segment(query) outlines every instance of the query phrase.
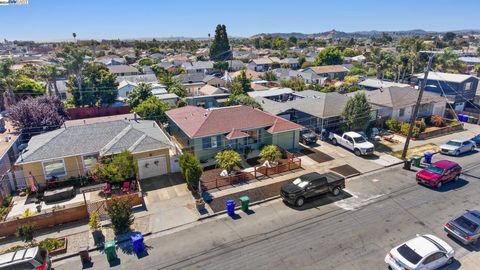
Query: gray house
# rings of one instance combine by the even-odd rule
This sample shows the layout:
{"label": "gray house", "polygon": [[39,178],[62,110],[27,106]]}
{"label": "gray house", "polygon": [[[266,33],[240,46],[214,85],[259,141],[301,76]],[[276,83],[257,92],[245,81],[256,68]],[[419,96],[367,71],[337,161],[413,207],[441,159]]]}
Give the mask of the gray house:
{"label": "gray house", "polygon": [[[425,90],[431,92],[447,97],[451,103],[453,103],[456,111],[463,111],[467,101],[473,101],[476,93],[479,82],[478,78],[471,75],[435,72],[430,72],[427,79]],[[419,85],[425,74],[416,74],[415,76],[418,80]]]}

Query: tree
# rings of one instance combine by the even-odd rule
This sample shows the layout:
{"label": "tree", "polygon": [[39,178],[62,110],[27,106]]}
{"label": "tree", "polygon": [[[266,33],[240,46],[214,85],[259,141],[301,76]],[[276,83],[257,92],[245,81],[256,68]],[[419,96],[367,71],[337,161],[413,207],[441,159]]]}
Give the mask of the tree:
{"label": "tree", "polygon": [[[78,89],[78,93],[80,97],[80,100],[82,100],[83,88],[82,73],[82,69],[84,65],[84,59],[86,52],[75,45],[66,45],[57,53],[57,57],[63,59],[63,65],[69,75],[74,77],[76,81],[76,86]],[[74,38],[76,35],[74,32]]]}
{"label": "tree", "polygon": [[315,65],[338,65],[343,63],[343,59],[341,51],[338,48],[334,47],[327,47],[318,53],[315,59]]}
{"label": "tree", "polygon": [[244,69],[240,71],[239,75],[234,78],[231,83],[227,86],[232,94],[232,95],[236,95],[245,94],[250,91],[252,90],[251,87],[251,81],[247,76],[246,72]]}
{"label": "tree", "polygon": [[188,152],[184,152],[180,158],[179,163],[180,169],[182,174],[186,181],[190,186],[195,187],[197,186],[203,172],[203,169],[199,161],[192,153]]}
{"label": "tree", "polygon": [[261,105],[253,98],[248,95],[244,94],[239,94],[241,95],[231,95],[228,100],[227,104],[230,106],[237,105],[243,105],[248,106],[259,109],[262,109]]}
{"label": "tree", "polygon": [[91,230],[95,231],[99,230],[101,226],[100,222],[100,218],[98,213],[96,212],[94,212],[90,214],[89,219],[89,223],[88,223]]}
{"label": "tree", "polygon": [[22,238],[22,241],[27,242],[31,242],[33,239],[34,229],[34,225],[32,224],[26,224],[17,228],[16,232],[16,236]]}
{"label": "tree", "polygon": [[104,104],[109,105],[114,103],[117,97],[118,92],[117,90],[118,84],[116,81],[116,75],[110,72],[107,67],[96,63],[89,63],[82,67],[80,82],[72,77],[67,82],[67,86],[72,94],[74,99],[75,106],[95,106],[99,107]]}
{"label": "tree", "polygon": [[230,50],[230,46],[228,36],[226,30],[226,26],[224,25],[220,25],[220,24],[216,27],[214,39],[210,47],[210,59],[214,61],[222,61],[226,60],[231,59],[232,55],[232,53]]}
{"label": "tree", "polygon": [[297,41],[298,41],[296,37],[294,36],[290,36],[288,40],[289,46],[295,46],[297,45]]}
{"label": "tree", "polygon": [[344,81],[345,83],[350,84],[357,84],[359,81],[359,77],[355,75],[347,75],[349,76],[345,76]]}
{"label": "tree", "polygon": [[13,104],[14,98],[13,90],[16,84],[15,81],[15,77],[11,67],[13,65],[13,61],[9,60],[2,60],[0,63],[0,106],[2,110],[9,105]]}
{"label": "tree", "polygon": [[152,92],[152,87],[150,84],[144,83],[139,83],[132,91],[127,94],[128,101],[127,102],[130,108],[134,108],[140,104],[142,102],[153,95]]}
{"label": "tree", "polygon": [[440,54],[434,58],[434,67],[443,72],[460,73],[465,72],[466,70],[466,65],[458,59],[458,55],[450,49],[446,49]]}
{"label": "tree", "polygon": [[343,55],[346,57],[353,57],[359,54],[353,49],[351,48],[345,48],[343,51]]}
{"label": "tree", "polygon": [[120,183],[126,180],[133,179],[135,178],[138,170],[136,161],[134,159],[132,154],[127,150],[121,152],[105,158],[101,157],[92,170],[92,174],[95,179],[112,183]]}
{"label": "tree", "polygon": [[215,62],[213,66],[215,70],[216,69],[222,71],[228,70],[229,66],[228,62],[226,61],[219,61]]}
{"label": "tree", "polygon": [[139,67],[140,66],[150,66],[154,64],[154,61],[152,59],[148,58],[144,58],[142,59],[138,62]]}
{"label": "tree", "polygon": [[175,94],[180,98],[182,98],[186,96],[186,90],[184,86],[177,82],[176,82],[168,87],[168,92],[174,94]]}
{"label": "tree", "polygon": [[38,95],[44,94],[45,90],[44,86],[38,83],[34,80],[24,75],[20,75],[15,78],[16,85],[14,91],[20,94],[24,94],[29,95],[29,94]]}
{"label": "tree", "polygon": [[222,151],[217,153],[215,157],[216,161],[218,167],[229,172],[242,161],[241,157],[238,153],[233,150],[224,150]]}
{"label": "tree", "polygon": [[53,93],[60,98],[60,94],[57,85],[57,78],[59,74],[58,69],[57,71],[57,66],[53,64],[46,64],[48,65],[43,65],[40,69],[40,77],[45,81],[46,85],[49,95],[53,95],[51,94]]}
{"label": "tree", "polygon": [[301,68],[303,65],[306,61],[305,55],[303,53],[299,55],[298,60],[298,64]]}
{"label": "tree", "polygon": [[277,79],[277,78],[276,74],[272,71],[268,70],[270,71],[265,72],[261,77],[263,80],[270,81],[276,81]]}
{"label": "tree", "polygon": [[67,113],[61,100],[56,97],[49,97],[43,96],[35,99],[29,98],[23,100],[12,106],[9,109],[10,118],[14,127],[19,130],[30,132],[36,132],[44,130],[46,131],[56,129],[62,125],[67,117]]}
{"label": "tree", "polygon": [[443,37],[443,41],[447,42],[451,42],[456,38],[456,34],[452,32],[447,32]]}
{"label": "tree", "polygon": [[392,53],[387,51],[383,51],[379,48],[373,48],[372,51],[367,54],[367,60],[368,60],[370,64],[374,66],[376,70],[377,78],[382,79],[384,78],[385,72],[387,69],[391,67],[393,62],[394,62],[394,57]]}
{"label": "tree", "polygon": [[263,147],[259,155],[260,155],[261,159],[265,161],[274,162],[280,159],[281,155],[282,155],[277,145],[268,145]]}
{"label": "tree", "polygon": [[133,111],[137,113],[143,119],[149,120],[153,120],[162,123],[167,123],[168,119],[165,113],[167,111],[170,109],[170,105],[154,96],[150,96],[135,107],[134,107]]}
{"label": "tree", "polygon": [[354,130],[365,131],[367,127],[370,120],[370,115],[371,107],[364,93],[356,93],[355,95],[349,98],[343,110],[342,115],[349,130]]}
{"label": "tree", "polygon": [[120,199],[114,199],[108,202],[107,205],[106,210],[111,220],[113,227],[114,231],[116,235],[126,233],[130,231],[130,228],[134,221],[134,217],[132,211],[129,201]]}
{"label": "tree", "polygon": [[304,81],[303,79],[296,77],[288,80],[284,80],[280,82],[281,87],[285,87],[293,89],[295,91],[302,91],[307,90],[307,86]]}

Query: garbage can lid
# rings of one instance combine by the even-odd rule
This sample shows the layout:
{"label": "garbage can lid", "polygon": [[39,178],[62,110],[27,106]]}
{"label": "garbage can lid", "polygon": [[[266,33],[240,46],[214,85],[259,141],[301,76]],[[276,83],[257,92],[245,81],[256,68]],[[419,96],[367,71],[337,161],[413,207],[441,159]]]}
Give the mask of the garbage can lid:
{"label": "garbage can lid", "polygon": [[104,244],[105,248],[110,248],[115,247],[115,241],[108,241]]}
{"label": "garbage can lid", "polygon": [[433,154],[430,152],[425,152],[424,155],[425,155],[429,156]]}
{"label": "garbage can lid", "polygon": [[242,201],[250,200],[249,199],[249,197],[245,195],[245,196],[240,197],[239,199]]}
{"label": "garbage can lid", "polygon": [[234,204],[235,202],[236,201],[232,199],[228,199],[227,201],[226,199],[226,204]]}

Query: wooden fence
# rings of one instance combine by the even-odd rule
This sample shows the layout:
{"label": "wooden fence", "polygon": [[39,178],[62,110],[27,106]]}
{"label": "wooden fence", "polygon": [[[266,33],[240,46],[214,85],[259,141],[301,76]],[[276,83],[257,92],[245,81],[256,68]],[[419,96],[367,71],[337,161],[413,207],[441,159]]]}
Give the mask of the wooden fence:
{"label": "wooden fence", "polygon": [[207,190],[242,183],[248,182],[252,180],[270,176],[273,175],[301,168],[301,159],[296,157],[292,154],[287,152],[288,161],[277,165],[273,167],[259,166],[255,166],[253,171],[249,172],[241,172],[237,174],[225,177],[219,176],[217,178],[210,180],[202,180],[202,189]]}

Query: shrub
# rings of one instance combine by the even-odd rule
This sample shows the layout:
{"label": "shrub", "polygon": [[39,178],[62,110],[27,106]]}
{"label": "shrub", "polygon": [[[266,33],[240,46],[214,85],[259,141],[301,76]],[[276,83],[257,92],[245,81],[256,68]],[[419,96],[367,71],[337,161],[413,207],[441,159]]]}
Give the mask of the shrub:
{"label": "shrub", "polygon": [[[402,123],[401,126],[400,131],[402,135],[406,136],[408,135],[409,123]],[[412,130],[412,137],[414,138],[418,137],[418,136],[420,132],[419,128],[416,126],[414,126]]]}
{"label": "shrub", "polygon": [[281,153],[279,149],[276,145],[268,145],[264,147],[263,147],[260,153],[260,156],[262,160],[273,162],[277,160],[281,157]]}
{"label": "shrub", "polygon": [[13,246],[3,251],[2,252],[2,253],[6,253],[18,251],[26,248],[25,247],[25,246],[20,245],[16,245],[14,246]]}
{"label": "shrub", "polygon": [[120,153],[104,159],[99,162],[97,162],[92,170],[92,174],[96,180],[98,179],[112,183],[119,183],[129,179],[134,179],[138,170],[137,165],[134,159],[132,154],[127,150]]}
{"label": "shrub", "polygon": [[33,240],[34,228],[35,227],[31,224],[26,224],[17,228],[16,235],[18,237],[23,238],[21,239],[25,242],[29,242]]}
{"label": "shrub", "polygon": [[34,214],[28,207],[27,210],[26,208],[22,214],[22,218],[27,218],[33,216]]}
{"label": "shrub", "polygon": [[420,133],[421,132],[425,131],[426,127],[426,124],[424,119],[419,120],[415,121],[415,127],[417,127]]}
{"label": "shrub", "polygon": [[438,115],[432,115],[430,119],[431,124],[436,127],[444,127],[446,124],[446,120],[442,117]]}
{"label": "shrub", "polygon": [[106,210],[111,220],[115,234],[119,234],[126,233],[130,231],[130,226],[133,224],[134,220],[131,207],[129,202],[122,200],[114,199],[107,205]]}
{"label": "shrub", "polygon": [[242,158],[241,157],[238,153],[233,150],[223,150],[225,151],[218,152],[215,158],[218,166],[219,167],[229,172],[230,171],[237,165],[241,162]]}
{"label": "shrub", "polygon": [[49,251],[52,251],[64,246],[65,243],[64,240],[52,238],[46,238],[39,243],[39,246]]}
{"label": "shrub", "polygon": [[12,197],[11,195],[7,195],[3,200],[3,204],[2,202],[3,207],[4,207],[8,208],[10,204],[11,200],[12,202]]}
{"label": "shrub", "polygon": [[401,123],[399,120],[392,118],[387,120],[386,120],[385,124],[386,124],[387,129],[392,131],[395,132],[399,132],[402,124]]}
{"label": "shrub", "polygon": [[184,176],[185,180],[190,186],[195,187],[197,186],[203,172],[203,169],[199,161],[192,153],[186,152],[180,157],[179,164],[183,177]]}
{"label": "shrub", "polygon": [[100,226],[100,219],[99,214],[95,212],[96,213],[92,213],[89,218],[89,225],[90,229],[94,231],[99,230]]}

